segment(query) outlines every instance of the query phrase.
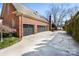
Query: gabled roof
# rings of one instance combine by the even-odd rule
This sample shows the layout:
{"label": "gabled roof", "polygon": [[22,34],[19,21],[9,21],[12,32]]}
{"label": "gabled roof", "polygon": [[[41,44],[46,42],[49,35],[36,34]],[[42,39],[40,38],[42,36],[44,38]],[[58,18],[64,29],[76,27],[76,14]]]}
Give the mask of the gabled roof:
{"label": "gabled roof", "polygon": [[17,11],[23,14],[23,15],[35,18],[37,20],[44,21],[45,22],[49,22],[42,16],[38,14],[40,13],[37,13],[37,12],[26,7],[22,4],[18,3],[13,3],[13,5]]}

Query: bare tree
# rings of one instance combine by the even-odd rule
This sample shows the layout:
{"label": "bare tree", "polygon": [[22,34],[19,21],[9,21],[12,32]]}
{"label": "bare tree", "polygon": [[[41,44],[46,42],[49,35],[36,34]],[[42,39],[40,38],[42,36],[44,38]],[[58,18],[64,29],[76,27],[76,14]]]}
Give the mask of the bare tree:
{"label": "bare tree", "polygon": [[51,13],[53,20],[53,24],[54,22],[56,26],[58,26],[62,27],[63,20],[66,19],[67,16],[70,17],[73,15],[74,15],[74,14],[78,9],[78,7],[77,6],[71,7],[67,7],[70,5],[66,4],[65,5],[63,4],[52,4],[51,6],[50,15]]}
{"label": "bare tree", "polygon": [[57,15],[58,17],[59,7],[58,6],[54,6],[54,4],[51,10],[51,14],[53,18],[53,22],[57,25],[57,17],[58,19]]}
{"label": "bare tree", "polygon": [[69,9],[69,17],[72,18],[78,10],[79,8],[77,6],[73,6],[75,7]]}

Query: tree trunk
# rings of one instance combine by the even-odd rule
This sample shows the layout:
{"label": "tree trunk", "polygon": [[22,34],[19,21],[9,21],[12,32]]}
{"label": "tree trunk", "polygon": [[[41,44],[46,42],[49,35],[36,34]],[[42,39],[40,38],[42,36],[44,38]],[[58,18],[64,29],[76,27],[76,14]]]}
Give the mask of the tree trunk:
{"label": "tree trunk", "polygon": [[1,30],[1,42],[3,42],[3,32]]}

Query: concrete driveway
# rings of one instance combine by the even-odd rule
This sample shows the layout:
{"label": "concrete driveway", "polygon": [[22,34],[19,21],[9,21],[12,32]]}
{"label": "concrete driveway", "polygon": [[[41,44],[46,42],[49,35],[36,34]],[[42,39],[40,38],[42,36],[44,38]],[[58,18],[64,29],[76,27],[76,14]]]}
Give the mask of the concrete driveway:
{"label": "concrete driveway", "polygon": [[[50,40],[54,37],[56,33],[55,34],[53,33],[49,31],[45,31],[47,32],[43,32],[31,35],[26,36],[21,39],[23,40],[11,46],[4,49],[0,50],[0,56],[20,56],[24,54],[25,53],[27,53],[31,51],[35,51],[35,49],[33,49],[41,46],[36,46],[36,44],[42,43],[46,43],[42,41],[45,40]],[[50,35],[54,34],[53,36]]]}
{"label": "concrete driveway", "polygon": [[[42,40],[42,42],[35,45],[39,46],[41,47],[36,47],[35,50],[37,51],[31,51],[27,53],[24,53],[23,56],[79,56],[79,44],[76,42],[75,42],[73,38],[65,32],[63,31],[55,31],[57,32],[52,32],[51,36],[50,34],[51,38],[46,38],[44,38],[48,40],[46,40]],[[51,39],[49,40],[47,39]],[[54,33],[54,34],[53,35],[53,33]],[[54,36],[54,37],[53,38],[53,36]],[[45,43],[44,44],[44,42],[45,42]]]}
{"label": "concrete driveway", "polygon": [[19,42],[15,44],[14,45],[1,50],[0,51],[0,55],[3,56],[79,56],[79,44],[73,40],[73,38],[64,31],[53,31],[55,32],[45,31],[47,32],[43,32],[31,35],[23,37],[22,41]]}

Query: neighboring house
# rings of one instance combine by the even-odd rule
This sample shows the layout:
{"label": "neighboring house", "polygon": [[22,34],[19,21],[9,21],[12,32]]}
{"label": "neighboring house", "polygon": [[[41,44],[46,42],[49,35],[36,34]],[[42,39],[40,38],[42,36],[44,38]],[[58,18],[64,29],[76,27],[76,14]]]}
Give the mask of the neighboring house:
{"label": "neighboring house", "polygon": [[52,24],[52,31],[57,30],[57,26],[53,23]]}
{"label": "neighboring house", "polygon": [[57,29],[56,25],[52,22],[51,17],[51,15],[49,15],[49,30],[52,31],[57,30]]}
{"label": "neighboring house", "polygon": [[11,28],[16,30],[16,33],[19,38],[22,38],[24,36],[36,33],[38,32],[47,31],[49,30],[49,23],[45,18],[41,16],[35,11],[28,8],[25,8],[23,4],[15,3],[4,3],[3,6],[2,10],[1,17],[3,17],[3,24],[7,26],[11,27]]}

